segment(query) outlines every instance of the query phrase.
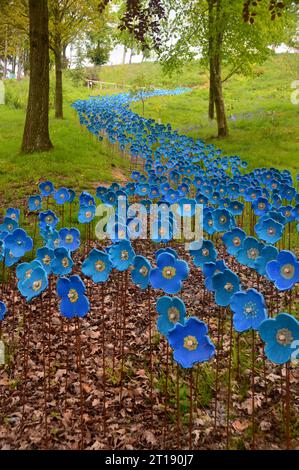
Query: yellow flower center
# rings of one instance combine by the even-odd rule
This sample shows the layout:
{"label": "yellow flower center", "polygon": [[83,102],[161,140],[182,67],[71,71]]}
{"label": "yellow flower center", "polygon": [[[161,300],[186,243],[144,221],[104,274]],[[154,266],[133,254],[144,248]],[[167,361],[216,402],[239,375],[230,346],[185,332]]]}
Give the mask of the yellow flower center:
{"label": "yellow flower center", "polygon": [[173,323],[177,323],[179,321],[180,317],[180,313],[178,309],[174,307],[172,307],[168,309],[168,317],[169,321]]}
{"label": "yellow flower center", "polygon": [[239,246],[241,245],[241,241],[239,237],[234,237],[233,242],[234,246]]}
{"label": "yellow flower center", "polygon": [[65,267],[65,268],[69,266],[69,261],[67,257],[65,257],[61,260],[63,261],[61,262],[63,267]]}
{"label": "yellow flower center", "polygon": [[196,338],[196,337],[190,335],[184,338],[184,347],[190,351],[192,351],[196,350],[198,346],[198,342]]}
{"label": "yellow flower center", "polygon": [[25,274],[25,278],[28,279],[31,277],[32,269],[28,269],[30,270],[27,270]]}
{"label": "yellow flower center", "polygon": [[147,275],[149,270],[148,269],[146,266],[142,266],[139,271],[141,275],[142,274],[145,278]]}
{"label": "yellow flower center", "polygon": [[76,303],[79,297],[78,292],[74,289],[70,289],[69,294],[68,292],[68,297],[71,303]]}
{"label": "yellow flower center", "polygon": [[121,253],[121,259],[124,260],[128,260],[129,258],[129,254],[127,250],[123,250]]}
{"label": "yellow flower center", "polygon": [[48,265],[50,264],[51,260],[50,256],[49,255],[45,255],[45,256],[42,261],[43,261],[43,264]]}
{"label": "yellow flower center", "polygon": [[34,282],[32,288],[33,286],[33,290],[36,292],[39,291],[42,286],[42,281],[40,280],[38,280]]}
{"label": "yellow flower center", "polygon": [[276,338],[278,343],[284,346],[286,346],[292,343],[293,341],[293,336],[291,331],[286,328],[282,328],[277,331]]}
{"label": "yellow flower center", "polygon": [[257,313],[257,307],[255,303],[253,302],[248,302],[244,307],[244,313],[247,318],[252,317],[256,317]]}
{"label": "yellow flower center", "polygon": [[71,244],[73,242],[74,238],[73,236],[69,234],[70,235],[67,235],[65,239],[67,241],[65,242]]}
{"label": "yellow flower center", "polygon": [[174,267],[170,266],[167,266],[163,268],[162,273],[163,277],[167,279],[172,279],[176,274],[176,269]]}
{"label": "yellow flower center", "polygon": [[257,249],[256,248],[252,248],[248,250],[247,253],[249,259],[256,259],[259,255],[259,253]]}
{"label": "yellow flower center", "polygon": [[287,265],[282,266],[281,271],[281,275],[286,279],[291,279],[293,278],[295,273],[295,269],[294,265],[290,264],[285,264]]}
{"label": "yellow flower center", "polygon": [[234,288],[232,284],[232,283],[229,282],[225,284],[224,289],[229,292],[232,292]]}
{"label": "yellow flower center", "polygon": [[98,260],[95,264],[95,267],[98,272],[103,272],[105,269],[105,264],[102,260]]}

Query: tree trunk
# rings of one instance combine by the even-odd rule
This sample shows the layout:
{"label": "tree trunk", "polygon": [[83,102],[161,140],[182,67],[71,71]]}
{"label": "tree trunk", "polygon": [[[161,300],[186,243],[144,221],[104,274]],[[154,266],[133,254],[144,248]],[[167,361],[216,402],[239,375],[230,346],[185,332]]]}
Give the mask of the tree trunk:
{"label": "tree trunk", "polygon": [[127,50],[127,49],[124,45],[124,48],[122,62],[123,66],[125,63],[126,56]]}
{"label": "tree trunk", "polygon": [[65,44],[64,43],[62,50],[62,67],[63,69],[67,69],[69,64],[69,62],[66,54],[67,46],[69,45]]}
{"label": "tree trunk", "polygon": [[132,62],[133,53],[133,49],[131,49],[130,53],[129,64],[133,63]]}
{"label": "tree trunk", "polygon": [[222,79],[221,60],[219,55],[217,55],[214,60],[214,91],[216,112],[218,129],[218,137],[227,137],[229,133],[228,128],[225,107],[223,95],[222,83]]}
{"label": "tree trunk", "polygon": [[210,59],[209,64],[209,74],[210,78],[209,91],[209,108],[208,113],[209,119],[213,120],[215,115],[214,110],[215,112],[215,108],[214,79],[214,70],[212,58],[213,56],[213,38],[214,16],[214,10],[213,12],[214,4],[213,0],[208,0],[209,14],[209,55]]}
{"label": "tree trunk", "polygon": [[16,71],[17,60],[16,56],[12,56],[11,63],[12,71],[12,73],[15,77]]}
{"label": "tree trunk", "polygon": [[208,110],[209,119],[213,120],[215,116],[215,94],[214,90],[215,86],[214,69],[213,64],[211,59],[210,61],[210,70],[209,72],[210,76],[209,95],[209,112]]}
{"label": "tree trunk", "polygon": [[20,80],[22,75],[22,58],[21,47],[20,48],[17,52],[17,80]]}
{"label": "tree trunk", "polygon": [[5,79],[7,78],[8,66],[8,41],[7,37],[8,33],[8,27],[6,26],[5,32],[4,49],[4,63],[3,74],[3,78]]}
{"label": "tree trunk", "polygon": [[28,153],[39,151],[48,151],[53,147],[49,136],[49,60],[48,13],[48,4],[47,0],[29,0],[30,45],[30,80],[27,110],[22,147],[23,152]]}
{"label": "tree trunk", "polygon": [[56,44],[55,51],[55,76],[56,80],[55,91],[55,117],[61,119],[63,118],[63,99],[62,76],[62,49],[60,44]]}
{"label": "tree trunk", "polygon": [[29,59],[29,55],[27,49],[24,49],[23,56],[23,67],[24,75],[26,78],[29,74],[30,68]]}
{"label": "tree trunk", "polygon": [[[223,35],[223,24],[225,20],[223,16],[221,0],[216,1],[216,14],[214,31],[214,35],[210,37],[211,43],[210,47],[212,47],[210,54],[210,63],[212,68],[211,83],[212,83],[216,112],[218,131],[218,137],[226,137],[229,133],[224,102],[222,84],[222,57]],[[210,3],[213,7],[215,3],[211,0]]]}

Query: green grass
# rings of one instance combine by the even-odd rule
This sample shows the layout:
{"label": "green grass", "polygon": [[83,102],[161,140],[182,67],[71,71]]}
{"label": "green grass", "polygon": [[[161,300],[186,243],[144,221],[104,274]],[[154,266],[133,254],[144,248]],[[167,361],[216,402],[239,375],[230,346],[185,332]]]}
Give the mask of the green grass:
{"label": "green grass", "polygon": [[[55,149],[50,152],[40,153],[32,155],[22,155],[20,151],[25,115],[23,103],[23,97],[26,103],[26,93],[22,93],[26,85],[25,81],[20,84],[12,81],[8,88],[9,98],[9,105],[0,106],[0,203],[7,205],[37,191],[37,185],[41,180],[50,179],[57,185],[71,187],[78,190],[92,190],[101,183],[113,182],[121,172],[126,176],[128,167],[128,161],[118,155],[111,145],[104,142],[100,143],[85,130],[80,128],[75,111],[70,108],[69,104],[77,98],[88,98],[88,90],[81,90],[71,89],[72,97],[66,100],[65,111],[65,118],[61,120],[55,120],[53,110],[50,114],[50,129],[51,139]],[[18,104],[16,109],[12,102],[13,97]],[[12,92],[12,87],[16,87],[16,93]]]}
{"label": "green grass", "polygon": [[86,76],[92,77],[92,76],[96,77],[100,80],[106,82],[117,83],[121,85],[133,85],[136,83],[136,79],[142,78],[145,86],[152,86],[164,88],[183,86],[197,86],[208,81],[208,72],[196,60],[194,63],[186,65],[183,69],[174,73],[170,76],[168,76],[163,73],[162,68],[158,63],[150,62],[146,62],[139,64],[131,64],[111,66],[97,67],[94,69],[87,69]]}
{"label": "green grass", "polygon": [[[299,172],[299,160],[298,156],[299,146],[299,105],[291,104],[291,83],[298,78],[298,55],[285,54],[273,57],[262,66],[255,67],[251,77],[236,76],[224,84],[224,95],[229,118],[230,136],[224,140],[216,138],[217,130],[215,121],[211,122],[207,117],[208,95],[208,82],[201,83],[188,94],[170,97],[158,97],[148,100],[145,105],[145,117],[150,117],[165,123],[171,123],[173,127],[183,133],[216,145],[228,155],[238,155],[248,161],[250,169],[262,166],[274,166],[280,169],[288,168],[294,172]],[[132,108],[135,112],[142,113],[142,107],[140,103],[135,103]],[[232,116],[236,116],[236,120],[232,120]],[[181,78],[183,82],[184,73]]]}
{"label": "green grass", "polygon": [[[251,77],[236,76],[224,84],[224,93],[229,120],[230,134],[229,138],[220,140],[216,138],[216,124],[207,119],[208,77],[206,72],[197,62],[186,67],[182,72],[171,77],[164,77],[160,65],[153,63],[134,64],[96,69],[93,74],[97,75],[104,81],[132,84],[140,75],[144,76],[147,84],[157,87],[174,88],[178,86],[197,86],[185,95],[153,98],[145,103],[145,116],[170,123],[181,132],[213,143],[224,150],[227,155],[239,155],[249,162],[250,169],[261,166],[274,166],[280,169],[288,168],[294,172],[299,172],[299,160],[298,156],[299,144],[299,106],[291,103],[291,83],[298,78],[298,55],[285,54],[273,57],[262,66],[254,67]],[[51,138],[55,148],[52,152],[25,156],[20,154],[19,149],[21,144],[28,90],[28,80],[6,82],[6,106],[0,106],[0,202],[5,201],[5,205],[20,199],[36,190],[36,183],[48,177],[57,185],[64,185],[80,189],[92,190],[99,182],[109,182],[116,179],[116,167],[126,174],[129,164],[105,143],[98,143],[87,132],[80,129],[76,115],[69,105],[77,99],[86,99],[90,95],[97,95],[101,93],[116,93],[117,90],[103,92],[96,88],[91,91],[81,84],[82,73],[77,75],[72,71],[66,71],[64,78],[64,88],[65,120],[56,120],[53,115],[54,93],[54,83],[52,78],[50,97],[51,112],[50,123]],[[141,103],[131,105],[134,111],[142,113]],[[231,120],[232,115],[236,116],[236,121]]]}

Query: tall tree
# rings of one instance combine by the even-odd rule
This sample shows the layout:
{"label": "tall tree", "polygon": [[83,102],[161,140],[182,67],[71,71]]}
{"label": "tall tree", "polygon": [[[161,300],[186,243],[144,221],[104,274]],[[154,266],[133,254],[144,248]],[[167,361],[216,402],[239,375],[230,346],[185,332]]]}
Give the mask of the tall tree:
{"label": "tall tree", "polygon": [[[56,78],[55,91],[55,114],[56,118],[63,118],[63,76],[62,72],[65,65],[65,61],[63,56],[67,46],[77,39],[86,38],[90,46],[90,40],[94,39],[96,43],[96,48],[98,51],[98,56],[104,55],[107,50],[107,37],[103,23],[108,21],[107,11],[109,10],[107,4],[103,10],[99,9],[99,0],[87,0],[83,2],[82,0],[49,0],[49,20],[50,42],[50,48],[54,54],[55,60],[55,74]],[[101,45],[100,37],[101,33],[105,39]]]}
{"label": "tall tree", "polygon": [[47,0],[29,0],[30,49],[30,77],[29,92],[27,110],[22,147],[23,152],[28,153],[39,151],[47,151],[51,149],[52,145],[49,134],[49,124],[48,120],[49,106],[49,47],[48,24],[48,4]]}
{"label": "tall tree", "polygon": [[[161,24],[161,43],[159,57],[166,70],[171,71],[184,65],[200,55],[202,64],[208,68],[210,81],[210,92],[208,112],[210,118],[214,118],[214,110],[216,114],[219,137],[224,137],[228,135],[228,131],[223,92],[223,83],[236,73],[248,73],[254,63],[261,63],[272,53],[268,45],[280,43],[294,31],[295,19],[292,11],[286,9],[285,14],[280,16],[277,21],[271,20],[268,8],[268,2],[261,2],[259,9],[259,14],[254,21],[242,21],[243,3],[238,0],[170,0],[165,3],[166,14],[165,19]],[[222,74],[225,65],[226,77]]]}
{"label": "tall tree", "polygon": [[[117,22],[118,18],[115,12],[114,13],[108,4],[105,9],[99,13],[96,6],[87,10],[87,16],[92,21],[88,21],[84,30],[85,34],[83,39],[85,43],[86,54],[87,58],[91,60],[92,63],[99,66],[103,65],[109,61],[110,53],[113,48],[115,42],[114,35],[117,28]],[[92,7],[92,2],[89,6]]]}
{"label": "tall tree", "polygon": [[54,52],[55,62],[55,114],[56,118],[63,118],[63,82],[62,73],[65,63],[63,59],[63,54],[68,44],[81,34],[84,21],[91,19],[87,17],[87,6],[89,6],[91,0],[84,2],[77,0],[49,0],[49,20],[50,42],[50,49]]}
{"label": "tall tree", "polygon": [[21,71],[24,67],[24,55],[28,53],[29,43],[29,29],[28,6],[28,0],[0,0],[1,7],[0,10],[0,58],[4,64],[5,74],[6,76],[9,65],[14,74],[17,68],[17,76],[20,77]]}

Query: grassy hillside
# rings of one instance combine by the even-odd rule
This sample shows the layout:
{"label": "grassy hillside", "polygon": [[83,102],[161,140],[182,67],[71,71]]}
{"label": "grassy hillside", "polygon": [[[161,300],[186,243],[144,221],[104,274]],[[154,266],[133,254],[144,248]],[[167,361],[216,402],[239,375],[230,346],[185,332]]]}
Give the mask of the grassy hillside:
{"label": "grassy hillside", "polygon": [[[286,55],[274,56],[262,66],[255,67],[252,77],[235,76],[224,84],[224,93],[230,129],[230,138],[220,140],[214,137],[217,133],[216,123],[209,121],[207,116],[208,96],[208,81],[202,83],[188,94],[171,97],[161,97],[149,99],[145,106],[145,116],[160,120],[164,123],[170,123],[181,132],[217,145],[230,155],[239,155],[250,163],[251,168],[259,166],[275,166],[279,168],[290,168],[294,173],[299,171],[299,105],[291,104],[291,83],[299,77],[298,55]],[[142,114],[142,104],[134,104],[133,110]]]}
{"label": "grassy hillside", "polygon": [[[95,77],[99,73],[102,81],[132,84],[142,76],[145,82],[156,87],[174,88],[178,86],[193,86],[192,91],[183,95],[149,99],[145,106],[145,115],[171,124],[181,132],[214,143],[230,155],[239,155],[250,163],[251,168],[258,166],[275,166],[279,168],[290,168],[294,173],[299,171],[299,105],[295,106],[291,102],[291,83],[298,78],[298,55],[282,55],[274,57],[261,67],[256,67],[251,77],[237,76],[225,83],[224,91],[230,126],[230,138],[223,140],[216,139],[216,124],[207,120],[208,78],[206,72],[195,63],[185,68],[181,73],[171,77],[164,77],[159,64],[149,63],[110,67],[92,70]],[[121,90],[88,90],[82,80],[83,75],[67,70],[64,80],[65,120],[55,120],[51,109],[50,129],[52,139],[55,149],[48,154],[40,154],[32,156],[22,156],[19,152],[22,136],[28,88],[28,80],[6,82],[6,106],[0,106],[0,202],[5,199],[6,203],[31,193],[39,179],[50,178],[57,184],[67,185],[80,189],[92,189],[98,182],[111,181],[127,171],[128,163],[117,155],[110,146],[97,142],[79,128],[76,116],[69,106],[77,99],[84,99],[102,93],[116,93]],[[53,109],[54,97],[54,84],[52,79],[50,101]],[[133,110],[142,114],[142,107],[138,103],[133,105]],[[117,166],[121,170],[116,174]]]}
{"label": "grassy hillside", "polygon": [[25,116],[24,109],[13,109],[7,106],[0,106],[0,204],[6,206],[20,200],[36,191],[38,182],[45,179],[50,179],[57,185],[70,187],[80,190],[93,190],[100,182],[104,183],[111,182],[127,174],[128,161],[118,155],[116,151],[109,144],[97,142],[86,130],[82,130],[77,121],[77,117],[74,111],[66,107],[64,120],[56,120],[51,111],[50,126],[51,138],[55,149],[48,153],[40,153],[32,155],[21,155],[19,150],[21,143]]}
{"label": "grassy hillside", "polygon": [[87,69],[87,73],[93,74],[103,81],[121,84],[132,85],[136,83],[136,80],[142,80],[146,86],[152,86],[164,88],[169,88],[181,86],[189,86],[191,87],[200,85],[208,80],[208,73],[206,69],[202,68],[198,61],[187,65],[182,70],[178,71],[170,76],[165,75],[162,70],[162,67],[157,63],[149,62],[145,62],[140,64],[131,64],[112,66],[97,67],[91,70]]}

